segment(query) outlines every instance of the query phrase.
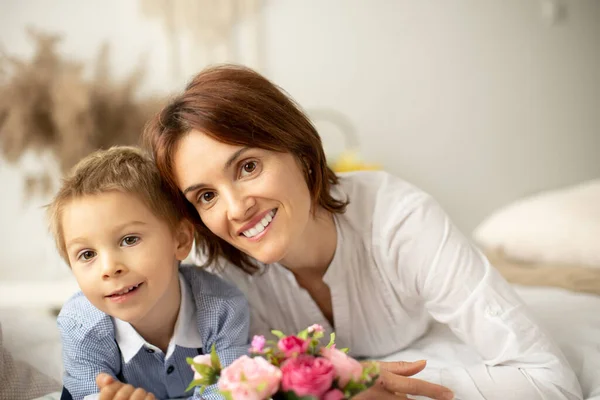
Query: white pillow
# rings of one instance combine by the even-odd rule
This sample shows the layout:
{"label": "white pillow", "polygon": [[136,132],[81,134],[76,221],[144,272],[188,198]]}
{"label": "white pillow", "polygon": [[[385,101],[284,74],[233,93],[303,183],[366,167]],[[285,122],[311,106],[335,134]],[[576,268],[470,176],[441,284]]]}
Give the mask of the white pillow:
{"label": "white pillow", "polygon": [[595,267],[600,269],[600,179],[559,190],[544,192],[534,196],[522,199],[498,210],[483,221],[475,230],[473,234],[474,240],[486,250],[500,251],[508,258],[527,262],[564,264]]}

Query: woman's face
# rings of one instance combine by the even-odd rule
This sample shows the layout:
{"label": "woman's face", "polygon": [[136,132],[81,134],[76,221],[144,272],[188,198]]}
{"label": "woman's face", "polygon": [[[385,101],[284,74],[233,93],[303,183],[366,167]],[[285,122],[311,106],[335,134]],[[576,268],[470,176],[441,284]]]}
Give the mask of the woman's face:
{"label": "woman's face", "polygon": [[257,260],[266,264],[282,261],[293,244],[300,240],[311,217],[311,197],[300,163],[292,154],[275,152],[257,148],[224,144],[199,131],[192,131],[180,140],[174,156],[174,172],[178,187],[195,207],[205,225],[216,235]]}

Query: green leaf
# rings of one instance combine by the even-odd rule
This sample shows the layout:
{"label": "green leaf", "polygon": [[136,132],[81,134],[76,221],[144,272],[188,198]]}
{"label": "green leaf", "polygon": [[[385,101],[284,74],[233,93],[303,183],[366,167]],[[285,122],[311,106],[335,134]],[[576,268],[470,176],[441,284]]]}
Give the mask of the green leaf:
{"label": "green leaf", "polygon": [[350,380],[346,385],[344,388],[344,392],[349,392],[355,394],[360,392],[366,389],[364,384],[356,382],[352,380]]}
{"label": "green leaf", "polygon": [[306,340],[308,337],[308,330],[306,329],[298,333],[297,337],[299,337],[301,339]]}
{"label": "green leaf", "polygon": [[340,351],[344,353],[348,353],[349,349],[350,348],[343,348],[338,350],[340,350]]}
{"label": "green leaf", "polygon": [[187,392],[193,389],[198,386],[200,386],[203,384],[201,380],[193,380],[186,389],[185,392]]}
{"label": "green leaf", "polygon": [[211,362],[212,366],[216,371],[217,373],[221,371],[221,364],[218,356],[216,352],[215,344],[213,343],[211,350]]}
{"label": "green leaf", "polygon": [[211,375],[216,375],[216,371],[210,366],[203,364],[193,363],[193,367],[198,373],[204,377],[207,377]]}
{"label": "green leaf", "polygon": [[283,398],[286,400],[318,400],[318,397],[312,396],[298,396],[295,392],[291,391],[286,391],[288,392],[283,392]]}
{"label": "green leaf", "polygon": [[371,379],[373,381],[377,379],[380,373],[379,363],[375,362],[371,362],[369,363],[364,365],[361,377],[362,382],[367,382]]}
{"label": "green leaf", "polygon": [[312,336],[313,338],[318,340],[319,339],[323,337],[324,335],[324,333],[322,332],[314,332]]}
{"label": "green leaf", "polygon": [[225,399],[226,400],[234,400],[231,394],[231,392],[227,391],[220,391],[219,389],[218,393],[222,395]]}
{"label": "green leaf", "polygon": [[330,335],[330,340],[326,348],[331,348],[335,343],[335,334],[333,331]]}
{"label": "green leaf", "polygon": [[284,338],[286,335],[282,332],[278,330],[272,330],[271,332],[272,334],[280,339]]}

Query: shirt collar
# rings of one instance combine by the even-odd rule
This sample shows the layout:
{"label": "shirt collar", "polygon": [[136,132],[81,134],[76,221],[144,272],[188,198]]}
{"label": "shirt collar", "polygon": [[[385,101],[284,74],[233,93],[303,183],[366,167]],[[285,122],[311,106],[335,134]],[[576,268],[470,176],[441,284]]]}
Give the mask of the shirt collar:
{"label": "shirt collar", "polygon": [[[165,358],[169,358],[177,346],[189,348],[200,348],[203,346],[197,323],[197,313],[194,298],[181,272],[179,275],[179,281],[181,293],[181,301],[178,315],[174,330],[173,336],[170,341]],[[159,348],[149,343],[128,323],[113,317],[113,321],[115,329],[115,338],[126,364],[144,347],[157,352],[162,352]]]}

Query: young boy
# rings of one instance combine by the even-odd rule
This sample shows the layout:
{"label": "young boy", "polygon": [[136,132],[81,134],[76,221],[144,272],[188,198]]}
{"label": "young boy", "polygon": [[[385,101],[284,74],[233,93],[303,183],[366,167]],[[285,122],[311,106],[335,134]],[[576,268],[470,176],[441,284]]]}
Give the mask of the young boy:
{"label": "young boy", "polygon": [[[64,383],[63,396],[78,399],[98,394],[97,377],[102,399],[112,397],[141,399],[155,397],[160,399],[190,397],[199,398],[198,392],[184,392],[193,378],[193,373],[185,358],[209,352],[214,344],[224,366],[248,351],[249,306],[240,291],[215,276],[195,267],[180,267],[180,261],[186,258],[192,247],[193,227],[186,221],[163,189],[160,178],[153,161],[140,150],[130,147],[115,147],[108,150],[98,151],[82,160],[63,184],[49,208],[50,225],[60,253],[70,266],[81,290],[64,305],[57,320],[63,343]],[[206,391],[203,398],[221,398],[218,394]]]}

